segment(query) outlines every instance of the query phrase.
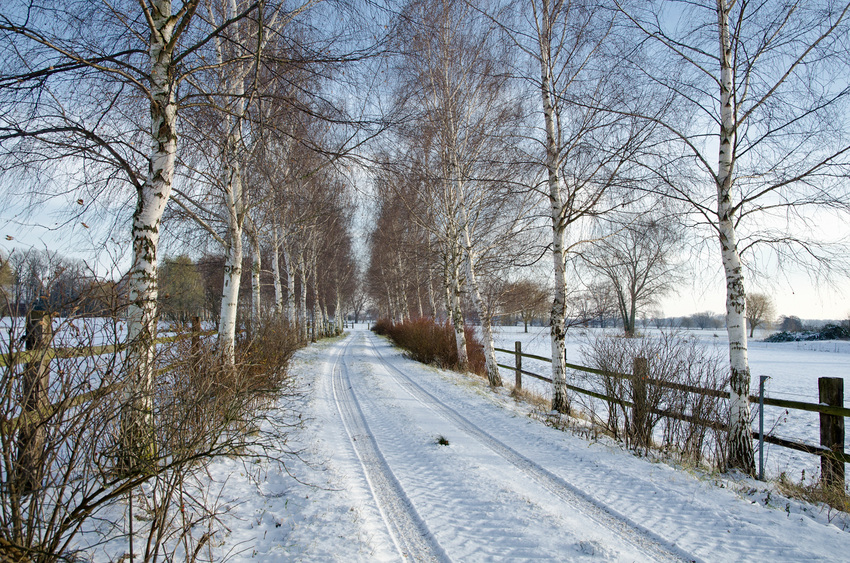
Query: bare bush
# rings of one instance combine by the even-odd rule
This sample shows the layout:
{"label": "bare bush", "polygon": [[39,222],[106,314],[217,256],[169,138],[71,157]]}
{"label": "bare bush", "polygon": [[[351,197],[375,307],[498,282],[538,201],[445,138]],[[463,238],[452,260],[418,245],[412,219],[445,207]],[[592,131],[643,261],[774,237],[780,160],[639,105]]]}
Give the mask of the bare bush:
{"label": "bare bush", "polygon": [[[258,328],[254,340],[239,351],[236,365],[223,363],[215,339],[188,338],[160,345],[157,357],[158,373],[152,410],[154,455],[136,457],[122,449],[120,414],[127,404],[139,400],[126,390],[121,345],[104,353],[103,345],[114,345],[124,333],[122,322],[115,317],[95,319],[57,319],[50,323],[52,330],[36,349],[26,350],[20,318],[6,319],[10,337],[0,383],[0,550],[17,560],[50,562],[81,557],[97,547],[119,557],[129,549],[138,561],[151,561],[159,558],[199,560],[218,520],[217,508],[196,492],[206,483],[205,468],[218,455],[253,457],[286,451],[286,418],[274,417],[277,427],[261,434],[255,430],[268,419],[263,408],[274,398],[291,394],[285,366],[297,345],[294,333],[270,322]],[[24,386],[22,375],[35,366],[45,368],[42,387]],[[74,350],[51,351],[50,341],[75,344]]]}
{"label": "bare bush", "polygon": [[[378,321],[373,328],[376,333],[388,336],[396,344],[407,351],[409,357],[419,362],[437,365],[444,368],[458,370],[460,366],[455,341],[454,329],[449,320],[441,324],[429,318],[408,319],[400,323],[393,323],[385,319]],[[472,327],[465,326],[465,337],[468,360],[467,367],[469,371],[481,376],[486,376],[484,350]]]}
{"label": "bare bush", "polygon": [[633,338],[599,335],[590,340],[582,350],[590,365],[602,372],[595,374],[584,373],[580,375],[593,390],[610,397],[603,402],[596,399],[585,400],[585,407],[594,422],[628,446],[644,451],[656,446],[680,459],[697,463],[708,462],[722,467],[725,457],[727,405],[719,396],[728,383],[726,363],[720,351],[702,345],[696,339],[676,333],[662,333],[658,336]]}

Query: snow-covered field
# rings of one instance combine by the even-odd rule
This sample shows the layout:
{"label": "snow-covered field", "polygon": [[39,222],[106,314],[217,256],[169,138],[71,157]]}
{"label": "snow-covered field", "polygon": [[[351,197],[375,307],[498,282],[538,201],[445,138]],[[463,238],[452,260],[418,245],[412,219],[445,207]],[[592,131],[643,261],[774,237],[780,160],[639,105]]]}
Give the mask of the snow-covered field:
{"label": "snow-covered field", "polygon": [[[761,341],[763,336],[756,330],[755,339],[749,340],[749,357],[751,369],[751,394],[757,395],[760,375],[769,375],[765,388],[765,396],[814,403],[818,402],[817,378],[822,377],[840,377],[845,379],[845,407],[849,404],[846,397],[850,392],[850,341],[828,341],[769,343]],[[765,431],[781,437],[810,444],[819,444],[819,415],[811,412],[781,409],[768,406],[765,410]],[[818,457],[766,443],[765,452],[765,470],[768,477],[776,477],[783,471],[793,480],[799,480],[804,470],[808,479],[819,472],[820,462]],[[496,347],[513,350],[515,341],[521,341],[523,352],[549,357],[551,353],[548,327],[530,327],[526,334],[521,326],[496,327]],[[590,338],[602,330],[573,328],[567,332],[567,358],[570,363],[588,365],[582,353],[582,348]],[[699,341],[707,347],[715,347],[725,354],[728,347],[728,339],[724,330],[687,330],[682,333]],[[522,380],[524,387],[550,399],[551,389],[548,383],[527,377]],[[524,359],[522,368],[551,378],[551,366],[547,363]],[[513,358],[503,354],[497,354],[500,363],[513,366]],[[503,377],[508,383],[513,381],[513,373],[503,369]],[[850,432],[845,447],[850,452]],[[612,329],[605,329],[611,334],[620,334]],[[755,406],[753,413],[758,414]]]}
{"label": "snow-covered field", "polygon": [[636,457],[608,440],[589,441],[584,437],[553,429],[532,416],[528,404],[513,402],[505,388],[492,393],[482,380],[417,364],[371,333],[358,328],[343,338],[319,343],[299,352],[291,370],[304,384],[304,427],[293,435],[289,445],[302,448],[303,463],[293,460],[287,470],[264,461],[249,467],[229,458],[212,465],[208,490],[224,511],[212,543],[215,560],[252,561],[522,561],[533,560],[594,561],[838,561],[850,551],[850,533],[841,530],[848,522],[836,513],[782,498],[764,484],[744,478],[701,474]]}
{"label": "snow-covered field", "polygon": [[[106,317],[74,317],[70,318],[54,317],[52,321],[53,336],[52,347],[70,347],[110,345],[123,341],[126,337],[127,325],[124,320]],[[8,352],[10,341],[16,342],[16,349],[21,348],[26,329],[26,322],[24,317],[0,317],[0,352]],[[157,336],[161,338],[176,334],[174,323],[160,321]],[[202,329],[207,330],[211,328],[208,323]]]}

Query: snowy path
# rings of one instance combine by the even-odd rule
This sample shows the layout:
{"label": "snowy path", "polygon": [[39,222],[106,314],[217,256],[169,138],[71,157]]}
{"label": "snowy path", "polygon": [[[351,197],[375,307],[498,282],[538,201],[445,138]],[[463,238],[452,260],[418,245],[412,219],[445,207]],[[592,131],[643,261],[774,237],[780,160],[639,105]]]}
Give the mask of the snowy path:
{"label": "snowy path", "polygon": [[657,561],[674,560],[681,560],[680,554],[674,554],[654,538],[650,532],[623,518],[617,516],[543,467],[507,446],[474,424],[413,381],[403,370],[383,358],[372,337],[369,343],[383,367],[406,391],[423,405],[452,425],[454,430],[463,432],[500,457],[505,462],[512,465],[522,473],[525,480],[535,481],[565,504],[564,508],[576,510],[612,533],[620,536],[650,558]]}
{"label": "snowy path", "polygon": [[334,399],[350,442],[359,460],[373,497],[397,549],[402,557],[409,557],[417,561],[448,560],[410,502],[402,486],[385,460],[370,430],[354,393],[347,365],[349,342],[339,351],[333,370],[333,387]]}
{"label": "snowy path", "polygon": [[[636,561],[841,560],[850,550],[850,534],[826,523],[823,514],[810,518],[798,503],[767,497],[765,488],[749,496],[734,492],[733,482],[703,478],[638,458],[610,443],[596,442],[550,428],[527,416],[528,406],[514,403],[503,389],[493,394],[483,381],[417,364],[368,331],[354,330],[346,338],[305,349],[293,369],[310,382],[309,423],[300,439],[322,471],[300,477],[308,482],[321,480],[321,489],[308,489],[269,474],[260,485],[262,508],[231,478],[228,488],[243,520],[251,522],[250,531],[232,523],[226,543],[254,546],[238,556],[253,560],[419,561]],[[286,498],[293,501],[289,506],[278,506]],[[437,443],[444,436],[449,445]]]}

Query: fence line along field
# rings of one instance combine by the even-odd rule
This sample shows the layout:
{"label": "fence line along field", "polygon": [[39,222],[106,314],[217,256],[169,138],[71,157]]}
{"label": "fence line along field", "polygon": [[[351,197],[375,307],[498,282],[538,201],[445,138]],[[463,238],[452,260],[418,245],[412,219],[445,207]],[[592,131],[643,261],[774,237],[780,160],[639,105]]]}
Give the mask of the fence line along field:
{"label": "fence line along field", "polygon": [[[850,374],[850,341],[791,342],[770,343],[752,339],[749,344],[752,393],[757,395],[760,375],[768,376],[765,387],[765,397],[813,403],[818,404],[818,377],[834,377],[847,379]],[[820,443],[819,413],[787,409],[766,405],[764,423],[765,432],[789,440],[815,445]],[[765,444],[765,472],[767,478],[777,478],[782,472],[793,481],[810,481],[820,474],[820,457],[774,445]],[[523,353],[551,357],[551,347],[548,327],[529,327],[527,334],[521,326],[503,326],[494,330],[495,346],[514,351],[515,341],[521,342]],[[591,340],[602,334],[620,335],[618,331],[594,328],[574,328],[567,332],[567,362],[589,366],[588,353]],[[693,339],[706,349],[722,353],[729,349],[725,330],[681,330],[680,335]],[[522,382],[523,388],[551,400],[551,384],[526,376]],[[522,370],[550,377],[551,367],[548,362],[523,357]],[[758,430],[758,404],[753,406],[753,430]],[[644,330],[648,337],[661,336],[658,330],[649,328]],[[500,363],[512,365],[513,359],[501,353]],[[850,449],[850,437],[845,436],[845,450]],[[507,381],[512,381],[512,374],[503,369]],[[595,400],[601,409],[604,402]]]}

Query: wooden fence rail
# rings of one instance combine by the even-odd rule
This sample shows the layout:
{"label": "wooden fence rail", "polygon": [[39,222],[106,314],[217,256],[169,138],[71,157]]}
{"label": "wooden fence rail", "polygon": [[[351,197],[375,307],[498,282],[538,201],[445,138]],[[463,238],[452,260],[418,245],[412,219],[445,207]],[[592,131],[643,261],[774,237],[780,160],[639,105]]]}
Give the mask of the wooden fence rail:
{"label": "wooden fence rail", "polygon": [[[819,413],[821,420],[821,445],[806,444],[771,435],[764,435],[764,441],[782,447],[821,456],[822,474],[828,485],[844,487],[844,463],[850,463],[850,455],[844,452],[844,417],[850,417],[850,409],[843,407],[843,382],[840,378],[820,378],[819,404],[775,398],[763,397],[763,404],[784,408]],[[515,359],[515,365],[497,364],[501,368],[514,371],[517,388],[522,388],[521,376],[526,375],[550,383],[553,379],[522,369],[522,357],[550,363],[552,358],[521,352],[521,342],[516,342],[514,350],[495,348],[497,352],[513,355]],[[682,384],[638,377],[647,384],[669,389],[729,400],[729,392]],[[707,421],[683,413],[649,408],[650,413],[708,427],[720,431],[728,431],[728,425],[715,421]],[[619,379],[636,381],[636,374],[610,372],[577,364],[565,363],[568,369]],[[613,397],[567,383],[567,389],[608,402],[614,402],[633,409],[635,404],[620,397]],[[749,400],[758,404],[760,397],[750,395]],[[753,432],[753,438],[759,438],[759,432]],[[840,391],[834,390],[840,381]],[[838,381],[822,382],[834,379]]]}
{"label": "wooden fence rail", "polygon": [[[66,359],[78,357],[94,357],[123,351],[127,347],[126,343],[84,347],[67,347],[51,348],[39,350],[35,349],[0,354],[0,368],[27,363],[36,360],[52,361],[54,359]],[[189,332],[156,339],[156,344],[161,344],[178,341],[193,337],[214,335],[218,332],[214,331],[203,331],[199,333]]]}
{"label": "wooden fence rail", "polygon": [[[34,426],[62,410],[72,408],[107,395],[119,389],[122,384],[113,384],[70,397],[65,398],[55,403],[41,404],[32,409],[27,409],[18,416],[7,419],[0,413],[0,434],[7,435],[24,427]],[[45,366],[55,359],[65,359],[81,357],[93,357],[121,352],[127,348],[127,342],[107,345],[83,347],[40,348],[36,347],[15,353],[0,354],[0,368],[36,362]],[[200,337],[215,335],[217,331],[201,331],[198,323],[193,322],[193,331],[155,339],[155,344],[164,344],[192,338],[193,349],[198,350]],[[169,371],[170,365],[157,371],[161,372]]]}

